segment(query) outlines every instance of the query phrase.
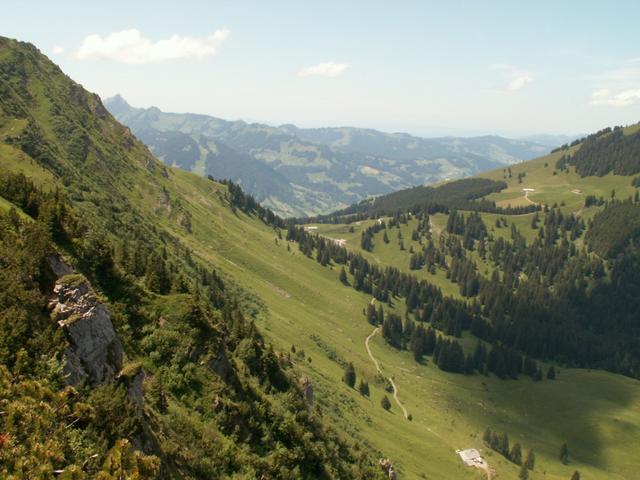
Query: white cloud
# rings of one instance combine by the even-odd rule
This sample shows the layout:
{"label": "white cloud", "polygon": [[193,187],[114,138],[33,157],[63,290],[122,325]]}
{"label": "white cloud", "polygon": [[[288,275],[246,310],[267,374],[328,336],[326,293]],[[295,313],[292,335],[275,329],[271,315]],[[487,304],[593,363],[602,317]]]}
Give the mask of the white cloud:
{"label": "white cloud", "polygon": [[168,38],[154,42],[147,38],[137,29],[130,29],[111,33],[105,36],[94,34],[87,36],[76,53],[76,57],[81,60],[92,59],[105,59],[130,64],[156,63],[182,59],[195,59],[200,60],[216,54],[220,46],[228,37],[231,32],[227,29],[221,29],[206,37],[200,38],[173,35]]}
{"label": "white cloud", "polygon": [[520,90],[528,84],[533,82],[534,78],[528,74],[523,74],[517,76],[510,81],[507,86],[507,90],[514,92]]}
{"label": "white cloud", "polygon": [[613,93],[609,88],[604,88],[593,92],[589,103],[592,105],[601,105],[619,107],[629,106],[640,102],[640,88],[636,89],[628,89]]}
{"label": "white cloud", "polygon": [[535,79],[531,73],[521,70],[517,67],[506,63],[495,63],[490,66],[491,69],[502,73],[501,75],[507,83],[501,89],[511,92],[515,92],[520,90],[530,83],[534,82]]}
{"label": "white cloud", "polygon": [[594,82],[594,88],[597,88],[591,95],[589,102],[592,105],[619,107],[624,107],[637,104],[640,104],[640,65],[640,58],[632,58],[622,63],[618,68],[610,69],[588,78]]}
{"label": "white cloud", "polygon": [[303,69],[298,72],[298,76],[302,77],[313,76],[333,77],[337,77],[341,75],[349,68],[350,68],[350,64],[344,63],[337,63],[331,61],[325,62],[312,66]]}
{"label": "white cloud", "polygon": [[61,46],[57,45],[52,48],[52,52],[57,55],[64,53],[65,49],[63,46]]}

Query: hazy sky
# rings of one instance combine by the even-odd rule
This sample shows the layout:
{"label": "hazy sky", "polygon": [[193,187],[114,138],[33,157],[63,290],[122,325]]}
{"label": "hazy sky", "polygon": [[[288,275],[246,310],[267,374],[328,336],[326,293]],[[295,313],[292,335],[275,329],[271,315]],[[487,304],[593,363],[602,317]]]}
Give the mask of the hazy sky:
{"label": "hazy sky", "polygon": [[360,2],[304,1],[103,1],[21,1],[1,10],[0,34],[34,43],[74,79],[105,98],[119,92],[134,106],[156,106],[167,111],[191,111],[227,118],[315,126],[351,125],[426,135],[499,133],[506,135],[591,132],[605,126],[640,122],[640,1],[555,1],[551,2],[483,1],[364,1]]}

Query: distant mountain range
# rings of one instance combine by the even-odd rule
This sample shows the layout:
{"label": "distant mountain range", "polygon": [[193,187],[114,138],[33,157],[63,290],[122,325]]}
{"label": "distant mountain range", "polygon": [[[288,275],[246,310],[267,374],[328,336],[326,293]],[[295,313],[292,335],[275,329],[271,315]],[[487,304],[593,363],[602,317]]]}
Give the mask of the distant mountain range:
{"label": "distant mountain range", "polygon": [[322,214],[347,206],[368,197],[384,194],[417,185],[422,185],[465,176],[534,158],[547,152],[551,145],[504,138],[500,136],[423,138],[403,133],[386,133],[374,130],[348,127],[304,129],[289,124],[278,127],[240,121],[228,121],[208,115],[167,113],[155,108],[136,108],[129,105],[120,95],[105,100],[105,105],[118,120],[128,126],[164,163],[218,179],[227,178],[239,184],[259,201],[284,217]]}
{"label": "distant mountain range", "polygon": [[553,134],[545,134],[531,135],[520,137],[518,138],[524,141],[531,142],[546,146],[550,148],[554,148],[560,146],[564,144],[569,144],[575,140],[580,139],[588,135],[585,133],[581,133],[573,135]]}

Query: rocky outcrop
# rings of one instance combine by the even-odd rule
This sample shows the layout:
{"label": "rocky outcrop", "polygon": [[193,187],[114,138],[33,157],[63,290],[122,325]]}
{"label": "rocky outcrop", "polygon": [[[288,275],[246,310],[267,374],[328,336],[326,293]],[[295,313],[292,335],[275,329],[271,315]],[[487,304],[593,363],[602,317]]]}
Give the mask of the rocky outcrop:
{"label": "rocky outcrop", "polygon": [[58,278],[75,273],[72,267],[66,263],[62,257],[56,254],[51,254],[48,258],[48,262],[50,267],[56,278]]}
{"label": "rocky outcrop", "polygon": [[379,461],[379,465],[385,474],[388,476],[389,480],[397,480],[397,475],[393,465],[389,459],[380,459]]}
{"label": "rocky outcrop", "polygon": [[[53,317],[64,330],[69,344],[64,353],[64,369],[70,384],[76,385],[86,382],[93,385],[113,380],[122,367],[123,349],[114,329],[109,312],[104,304],[99,301],[86,279],[82,275],[66,274],[56,281],[49,303],[49,307]],[[67,270],[50,262],[53,271]]]}

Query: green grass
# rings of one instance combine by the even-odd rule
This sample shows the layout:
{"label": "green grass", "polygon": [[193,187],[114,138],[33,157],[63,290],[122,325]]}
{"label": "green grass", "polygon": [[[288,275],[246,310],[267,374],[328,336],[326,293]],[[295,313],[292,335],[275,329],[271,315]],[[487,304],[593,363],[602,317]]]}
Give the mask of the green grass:
{"label": "green grass", "polygon": [[[384,391],[375,382],[374,367],[366,353],[364,341],[372,329],[363,316],[363,309],[370,298],[338,283],[338,268],[323,267],[300,253],[296,244],[276,243],[276,232],[255,219],[221,206],[224,189],[218,185],[186,173],[172,170],[168,186],[185,199],[193,216],[193,235],[188,235],[167,221],[166,226],[203,257],[264,301],[266,308],[260,311],[258,323],[267,338],[280,350],[289,351],[292,344],[306,352],[306,359],[294,357],[297,370],[313,379],[316,400],[327,420],[339,430],[393,459],[399,467],[401,478],[428,478],[433,479],[474,478],[477,472],[464,468],[455,453],[455,449],[471,447],[484,448],[480,437],[486,425],[508,432],[512,442],[519,440],[525,449],[534,448],[537,453],[537,465],[533,478],[567,479],[576,468],[588,479],[632,478],[640,464],[635,439],[640,432],[640,418],[632,413],[640,407],[640,382],[608,373],[579,370],[562,370],[557,381],[533,382],[527,379],[504,381],[478,375],[468,377],[442,372],[429,363],[418,365],[408,352],[399,352],[387,347],[378,335],[372,341],[373,354],[380,360],[385,374],[394,377],[399,389],[399,397],[413,416],[413,422],[406,421],[395,404],[388,413],[378,405]],[[340,381],[343,372],[340,363],[329,357],[354,363],[358,376],[368,378],[372,391],[371,399],[364,398]],[[345,238],[351,249],[359,243],[359,231],[368,224],[364,221],[350,232],[348,226],[319,226],[318,231],[334,238]],[[404,262],[407,251],[399,253],[394,234],[386,252],[380,237],[373,252],[382,262]],[[517,478],[518,468],[497,455],[487,452],[490,464],[496,468],[501,478]],[[573,463],[566,467],[557,460],[559,445],[568,441]],[[411,224],[402,228],[407,250],[410,243]],[[441,228],[446,217],[437,215],[433,221]],[[327,345],[336,354],[328,356]]]}
{"label": "green grass", "polygon": [[[614,189],[618,199],[624,199],[634,194],[636,189],[631,186],[632,177],[609,174],[602,177],[581,177],[575,173],[574,167],[569,167],[568,173],[555,170],[555,164],[564,152],[557,152],[541,158],[511,166],[512,177],[510,179],[504,169],[497,170],[480,175],[485,178],[505,181],[508,186],[505,190],[490,195],[486,198],[496,201],[499,206],[516,206],[525,205],[529,203],[524,197],[523,188],[532,188],[536,190],[529,194],[529,199],[534,202],[551,206],[556,204],[568,212],[580,213],[584,211],[584,199],[588,194],[609,199]],[[517,182],[519,173],[526,173],[521,183]],[[573,193],[577,189],[581,193]]]}

